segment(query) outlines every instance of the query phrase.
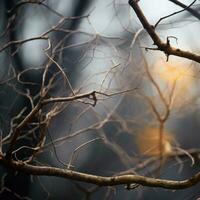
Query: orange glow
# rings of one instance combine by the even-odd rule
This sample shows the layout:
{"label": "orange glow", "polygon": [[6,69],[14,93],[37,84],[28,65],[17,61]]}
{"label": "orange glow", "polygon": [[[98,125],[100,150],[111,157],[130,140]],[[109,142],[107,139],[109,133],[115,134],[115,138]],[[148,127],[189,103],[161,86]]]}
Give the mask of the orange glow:
{"label": "orange glow", "polygon": [[[144,155],[153,156],[159,156],[160,154],[160,150],[159,141],[160,139],[159,134],[159,130],[158,128],[154,128],[150,127],[145,129],[144,130],[144,131],[139,134],[138,133],[137,142],[138,148],[140,153]],[[165,155],[171,152],[172,150],[172,143],[174,140],[173,136],[168,132],[165,129],[163,132],[163,142],[162,140],[163,146],[163,150],[162,154]]]}
{"label": "orange glow", "polygon": [[173,83],[175,81],[180,80],[182,81],[183,79],[186,80],[187,84],[189,82],[191,82],[191,76],[187,76],[190,75],[191,75],[191,70],[190,70],[184,66],[177,63],[169,64],[171,63],[165,62],[160,62],[156,64],[156,71],[160,77],[162,79],[168,82],[169,83]]}
{"label": "orange glow", "polygon": [[194,87],[192,87],[194,83],[194,73],[191,67],[187,66],[182,63],[178,63],[174,62],[173,63],[162,61],[160,61],[155,64],[154,71],[154,76],[156,79],[159,86],[165,95],[166,99],[170,97],[173,86],[175,88],[174,90],[173,97],[174,105],[179,106],[183,105],[190,98],[194,95]]}

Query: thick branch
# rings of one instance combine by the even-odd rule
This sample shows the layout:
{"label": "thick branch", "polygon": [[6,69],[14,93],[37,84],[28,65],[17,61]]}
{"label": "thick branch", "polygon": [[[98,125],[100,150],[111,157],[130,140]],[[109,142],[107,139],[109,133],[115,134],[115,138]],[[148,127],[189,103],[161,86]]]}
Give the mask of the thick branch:
{"label": "thick branch", "polygon": [[163,51],[167,56],[168,57],[169,55],[173,55],[189,59],[197,62],[200,63],[200,55],[187,51],[182,50],[178,48],[171,47],[170,43],[169,45],[169,40],[166,41],[168,42],[163,42],[155,31],[154,27],[151,25],[150,24],[147,19],[144,15],[138,4],[138,1],[134,0],[129,0],[129,3],[135,12],[138,18],[142,24],[144,28],[148,33],[154,42],[154,43],[158,48],[158,50]]}
{"label": "thick branch", "polygon": [[5,167],[10,168],[14,170],[33,175],[48,176],[53,176],[60,177],[77,181],[85,182],[93,184],[100,186],[104,186],[125,185],[133,184],[134,183],[139,184],[145,186],[154,187],[158,187],[170,189],[181,189],[188,188],[196,184],[200,181],[200,172],[193,176],[192,178],[181,181],[177,181],[161,179],[152,178],[138,175],[123,175],[107,177],[94,175],[83,173],[78,172],[70,170],[44,166],[37,166],[31,165],[21,162],[8,160],[1,156],[0,159],[0,164]]}

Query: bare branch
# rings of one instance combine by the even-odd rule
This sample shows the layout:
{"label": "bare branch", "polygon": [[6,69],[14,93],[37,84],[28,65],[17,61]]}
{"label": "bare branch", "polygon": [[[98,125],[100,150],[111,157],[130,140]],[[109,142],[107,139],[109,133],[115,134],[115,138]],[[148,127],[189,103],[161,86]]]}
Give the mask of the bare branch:
{"label": "bare branch", "polygon": [[8,42],[0,48],[0,52],[4,51],[4,50],[12,45],[21,45],[28,42],[36,40],[48,40],[48,37],[43,35],[35,37],[34,37],[22,40],[10,41]]}
{"label": "bare branch", "polygon": [[168,180],[164,179],[159,179],[153,178],[137,175],[125,175],[106,177],[83,173],[65,169],[59,169],[61,168],[42,166],[37,166],[26,164],[22,162],[12,161],[10,161],[6,159],[1,156],[0,159],[0,164],[1,164],[5,167],[10,168],[16,171],[19,171],[25,173],[34,175],[47,176],[55,176],[73,180],[94,184],[100,186],[104,186],[125,185],[129,185],[134,183],[139,184],[145,186],[154,187],[158,187],[170,189],[183,189],[191,187],[197,184],[200,180],[200,172],[196,174],[192,177],[190,179],[186,179],[181,181]]}
{"label": "bare branch", "polygon": [[171,55],[173,55],[189,59],[197,62],[200,63],[200,55],[198,55],[194,53],[188,51],[182,50],[178,48],[172,47],[169,43],[169,41],[165,42],[163,42],[155,31],[155,28],[151,25],[150,24],[147,19],[144,15],[141,9],[138,4],[138,1],[134,0],[129,0],[129,3],[135,12],[138,18],[142,24],[145,30],[146,30],[156,46],[158,47],[158,50],[162,51],[166,54],[167,58]]}

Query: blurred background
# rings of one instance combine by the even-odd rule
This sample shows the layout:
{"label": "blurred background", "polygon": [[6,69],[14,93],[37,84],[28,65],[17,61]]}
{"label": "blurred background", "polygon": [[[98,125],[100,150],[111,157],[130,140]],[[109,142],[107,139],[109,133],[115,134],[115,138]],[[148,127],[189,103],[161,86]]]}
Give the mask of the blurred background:
{"label": "blurred background", "polygon": [[[97,104],[94,108],[89,101],[76,101],[63,104],[62,111],[48,124],[46,139],[46,147],[43,152],[38,155],[34,163],[62,167],[70,163],[75,170],[104,176],[111,176],[116,174],[133,173],[155,177],[157,173],[159,160],[155,160],[145,167],[139,168],[141,163],[159,154],[159,139],[158,135],[161,125],[156,116],[156,110],[160,116],[166,115],[166,120],[163,125],[164,129],[163,154],[171,153],[175,150],[182,152],[184,156],[166,160],[159,177],[169,179],[180,180],[188,178],[198,171],[200,166],[199,157],[195,157],[195,163],[184,151],[190,149],[199,148],[200,131],[199,114],[199,64],[189,60],[172,56],[166,61],[166,57],[162,52],[145,50],[145,47],[153,47],[153,42],[145,31],[127,1],[121,0],[57,0],[36,1],[0,0],[0,7],[0,105],[0,125],[1,137],[7,136],[10,131],[13,121],[17,122],[19,113],[25,108],[23,115],[29,113],[33,105],[38,101],[45,67],[50,59],[44,51],[48,46],[48,41],[43,39],[29,41],[19,45],[15,43],[4,50],[4,45],[12,41],[16,41],[41,36],[44,32],[50,39],[54,59],[64,71],[68,79],[66,84],[55,62],[50,65],[47,75],[47,82],[55,75],[54,85],[49,92],[50,97],[69,96],[74,92],[79,94],[95,91],[99,92]],[[0,199],[6,200],[23,199],[60,199],[117,199],[197,199],[200,195],[199,186],[177,191],[139,186],[129,191],[122,186],[112,187],[99,187],[53,177],[30,176],[14,172],[4,168],[0,168],[1,180],[1,188]],[[156,30],[164,41],[170,36],[170,44],[199,54],[199,0],[190,7],[198,13],[196,17],[186,10],[163,20],[157,25]],[[183,9],[171,1],[165,0],[141,0],[140,5],[149,22],[153,25],[161,18]],[[32,137],[22,137],[17,147],[33,145]],[[32,124],[23,131],[33,133],[36,141],[39,129],[33,130]],[[20,151],[15,154],[17,159],[25,159],[28,153],[24,150]],[[193,1],[185,0],[181,2],[188,6]],[[5,143],[3,150],[7,148]],[[44,112],[48,111],[48,106]]]}

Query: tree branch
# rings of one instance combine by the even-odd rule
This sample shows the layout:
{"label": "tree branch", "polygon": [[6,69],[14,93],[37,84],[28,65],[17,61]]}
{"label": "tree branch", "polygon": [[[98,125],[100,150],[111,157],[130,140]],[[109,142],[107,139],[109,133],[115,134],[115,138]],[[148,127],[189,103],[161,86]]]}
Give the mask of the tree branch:
{"label": "tree branch", "polygon": [[166,42],[163,42],[155,31],[155,30],[154,26],[150,25],[150,24],[147,19],[144,15],[141,9],[138,4],[138,1],[134,0],[129,0],[129,3],[135,12],[138,18],[142,24],[144,28],[147,32],[153,41],[154,43],[158,48],[158,50],[163,51],[167,56],[167,60],[169,56],[169,55],[173,55],[189,59],[197,62],[200,63],[200,55],[187,51],[179,49],[180,48],[175,48],[170,45],[169,39],[168,38]]}
{"label": "tree branch", "polygon": [[40,166],[36,166],[17,161],[9,160],[5,159],[1,154],[0,159],[0,164],[5,167],[9,168],[16,171],[33,175],[48,176],[53,176],[60,177],[77,181],[90,183],[93,184],[100,186],[104,186],[125,185],[133,184],[134,183],[139,184],[145,186],[154,187],[158,187],[170,189],[183,189],[188,188],[197,184],[200,180],[200,172],[196,174],[192,177],[189,179],[178,181],[152,178],[138,175],[123,175],[106,177],[104,176],[100,176],[89,174],[78,172],[66,169],[62,169],[54,167]]}

